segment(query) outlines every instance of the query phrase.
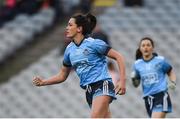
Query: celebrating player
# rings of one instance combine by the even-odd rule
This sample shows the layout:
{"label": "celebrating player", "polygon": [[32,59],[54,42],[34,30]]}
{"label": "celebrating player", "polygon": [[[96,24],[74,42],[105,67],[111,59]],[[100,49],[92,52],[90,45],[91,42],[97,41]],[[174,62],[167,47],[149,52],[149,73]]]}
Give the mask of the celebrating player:
{"label": "celebrating player", "polygon": [[[109,105],[112,101],[112,100],[116,99],[115,95],[118,94],[122,95],[126,93],[126,89],[125,82],[126,84],[125,75],[125,65],[123,56],[119,53],[113,49],[108,46],[103,40],[94,39],[88,36],[92,31],[96,25],[96,17],[89,13],[89,14],[85,15],[81,14],[76,14],[71,17],[66,28],[66,37],[72,39],[71,43],[67,46],[64,55],[63,65],[58,74],[53,76],[46,80],[38,76],[33,79],[33,83],[37,86],[42,86],[54,84],[61,83],[66,80],[72,68],[76,71],[80,79],[80,87],[86,90],[86,98],[88,103],[91,108],[91,117],[94,118],[98,117],[99,118],[103,118],[112,117],[109,109]],[[107,56],[117,61],[118,66],[119,70],[120,79],[116,86],[113,85],[112,80],[109,74],[107,65],[106,56]]]}

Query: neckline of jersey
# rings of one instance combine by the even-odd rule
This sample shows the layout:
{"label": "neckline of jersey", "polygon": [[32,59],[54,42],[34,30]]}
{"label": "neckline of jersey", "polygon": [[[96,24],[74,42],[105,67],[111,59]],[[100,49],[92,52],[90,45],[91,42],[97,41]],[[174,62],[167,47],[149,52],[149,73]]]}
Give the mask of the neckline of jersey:
{"label": "neckline of jersey", "polygon": [[155,56],[154,54],[153,57],[151,59],[147,60],[146,60],[143,58],[142,58],[144,62],[150,62]]}
{"label": "neckline of jersey", "polygon": [[82,43],[87,37],[88,36],[84,36],[84,37],[79,44],[76,44],[74,40],[73,41],[73,42],[78,48]]}

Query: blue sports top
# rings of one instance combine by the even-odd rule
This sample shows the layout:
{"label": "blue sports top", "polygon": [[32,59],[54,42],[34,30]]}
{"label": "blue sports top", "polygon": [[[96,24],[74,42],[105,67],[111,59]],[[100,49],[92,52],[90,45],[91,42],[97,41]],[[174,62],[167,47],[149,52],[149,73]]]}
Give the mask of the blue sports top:
{"label": "blue sports top", "polygon": [[108,72],[107,62],[106,57],[106,55],[110,49],[109,45],[108,45],[103,41],[98,39],[94,39],[90,37],[83,39],[81,43],[78,45],[73,42],[70,43],[66,48],[64,55],[63,65],[69,67],[73,67],[78,75],[80,79],[80,85],[83,89],[86,85],[102,80],[107,80],[112,81],[112,80]]}
{"label": "blue sports top", "polygon": [[139,79],[141,80],[143,92],[143,97],[150,95],[155,94],[162,91],[167,91],[167,79],[166,75],[170,70],[171,72],[172,67],[167,61],[164,57],[160,56],[155,56],[150,60],[146,61],[142,59],[140,59],[136,60],[133,66],[133,68],[138,78]]}

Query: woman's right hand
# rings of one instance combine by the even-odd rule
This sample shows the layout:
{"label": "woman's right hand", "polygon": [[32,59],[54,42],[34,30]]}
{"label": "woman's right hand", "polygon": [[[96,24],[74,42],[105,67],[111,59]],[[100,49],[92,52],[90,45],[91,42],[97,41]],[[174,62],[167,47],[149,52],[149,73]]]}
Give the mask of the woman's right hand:
{"label": "woman's right hand", "polygon": [[43,78],[42,78],[38,76],[37,76],[33,78],[33,84],[36,86],[43,86],[44,84],[45,79],[44,81]]}

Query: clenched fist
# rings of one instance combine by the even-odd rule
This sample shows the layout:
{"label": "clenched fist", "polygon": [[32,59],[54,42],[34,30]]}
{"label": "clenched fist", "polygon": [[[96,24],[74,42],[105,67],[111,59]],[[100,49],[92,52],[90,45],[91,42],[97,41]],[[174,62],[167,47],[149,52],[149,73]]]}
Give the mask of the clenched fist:
{"label": "clenched fist", "polygon": [[33,78],[33,84],[36,86],[43,86],[44,85],[44,81],[43,78],[42,78],[38,76],[37,76]]}

